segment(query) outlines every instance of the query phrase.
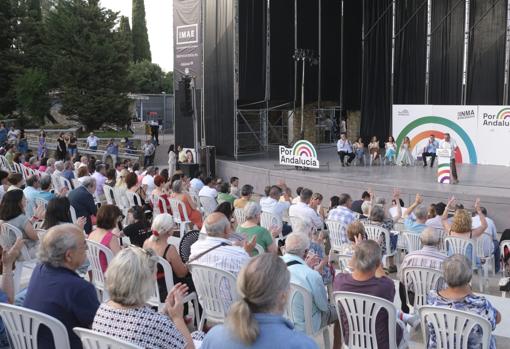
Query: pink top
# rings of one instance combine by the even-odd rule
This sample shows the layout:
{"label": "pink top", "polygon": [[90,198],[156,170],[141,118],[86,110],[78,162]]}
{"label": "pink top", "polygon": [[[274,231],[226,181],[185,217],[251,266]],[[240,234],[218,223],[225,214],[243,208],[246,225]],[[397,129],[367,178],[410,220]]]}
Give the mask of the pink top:
{"label": "pink top", "polygon": [[[100,243],[108,248],[110,248],[109,244],[114,235],[111,231],[108,231],[102,239]],[[100,262],[103,273],[106,271],[108,264],[106,257],[106,255],[102,252],[100,252],[99,255]]]}

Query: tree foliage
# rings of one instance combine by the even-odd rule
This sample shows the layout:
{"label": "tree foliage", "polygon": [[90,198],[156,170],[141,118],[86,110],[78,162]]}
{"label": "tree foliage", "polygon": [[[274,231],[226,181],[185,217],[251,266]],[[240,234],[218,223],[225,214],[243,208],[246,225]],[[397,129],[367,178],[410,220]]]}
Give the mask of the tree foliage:
{"label": "tree foliage", "polygon": [[44,123],[45,116],[47,115],[50,106],[48,94],[48,81],[47,74],[43,71],[37,68],[28,68],[16,79],[15,84],[16,100],[20,109],[25,117],[27,112],[32,117],[31,119],[40,125]]}
{"label": "tree foliage", "polygon": [[146,16],[145,11],[144,0],[133,0],[132,5],[132,27],[133,49],[133,61],[138,62],[144,60],[151,61],[151,54],[146,22]]}
{"label": "tree foliage", "polygon": [[16,70],[14,63],[16,60],[16,53],[13,47],[13,40],[15,36],[15,18],[14,11],[11,4],[11,0],[0,0],[0,114],[8,114],[15,108],[15,97],[12,88]]}
{"label": "tree foliage", "polygon": [[[131,92],[137,93],[158,94],[163,92],[168,93],[172,93],[173,87],[171,84],[169,87],[169,75],[163,72],[160,66],[147,60],[145,60],[138,62],[132,62],[129,67],[129,80],[131,89]],[[173,75],[171,72],[170,77],[173,83]]]}
{"label": "tree foliage", "polygon": [[132,33],[128,17],[124,16],[120,16],[119,32],[122,38],[125,42],[128,47],[128,52],[129,60],[132,61],[133,59],[133,40]]}

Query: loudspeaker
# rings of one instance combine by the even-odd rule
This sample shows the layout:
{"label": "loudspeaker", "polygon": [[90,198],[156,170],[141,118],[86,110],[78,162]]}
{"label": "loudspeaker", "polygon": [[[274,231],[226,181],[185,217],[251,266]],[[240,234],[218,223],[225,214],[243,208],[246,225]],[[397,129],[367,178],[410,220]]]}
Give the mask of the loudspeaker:
{"label": "loudspeaker", "polygon": [[206,146],[200,148],[201,170],[205,175],[211,177],[215,177],[215,167],[216,151],[216,147],[214,146]]}
{"label": "loudspeaker", "polygon": [[189,177],[190,178],[194,178],[196,174],[199,170],[199,165],[196,163],[178,163],[177,165],[177,169],[182,170],[185,176]]}

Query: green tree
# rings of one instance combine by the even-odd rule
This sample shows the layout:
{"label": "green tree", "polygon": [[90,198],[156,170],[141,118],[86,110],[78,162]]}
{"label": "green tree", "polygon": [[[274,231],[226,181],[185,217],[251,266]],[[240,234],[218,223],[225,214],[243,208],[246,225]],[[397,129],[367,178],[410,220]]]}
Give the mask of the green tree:
{"label": "green tree", "polygon": [[132,27],[133,49],[133,58],[135,62],[147,60],[151,61],[151,54],[146,22],[146,17],[144,4],[144,0],[133,0],[132,5]]}
{"label": "green tree", "polygon": [[19,109],[25,117],[29,116],[32,121],[39,125],[44,124],[45,118],[48,112],[50,106],[48,94],[48,83],[47,74],[43,71],[37,68],[28,68],[16,79],[15,83],[16,101],[17,99]]}
{"label": "green tree", "polygon": [[47,37],[52,64],[51,73],[58,83],[59,88],[63,95],[63,112],[76,118],[89,130],[97,129],[107,122],[125,125],[129,119],[128,107],[130,102],[125,93],[127,89],[127,69],[129,62],[128,48],[119,31],[115,29],[117,22],[117,13],[101,8],[96,0],[57,0],[52,11],[48,15],[46,22]]}
{"label": "green tree", "polygon": [[173,93],[173,72],[171,71],[165,74],[163,81],[163,85],[162,87],[164,92],[168,93],[169,94]]}
{"label": "green tree", "polygon": [[15,35],[15,24],[16,22],[11,0],[0,0],[0,114],[9,114],[14,108],[16,103],[14,94],[12,89],[13,81],[15,77],[16,68],[14,64],[16,60],[16,52],[13,48],[13,42]]}
{"label": "green tree", "polygon": [[139,62],[132,62],[129,66],[128,73],[129,71],[129,80],[131,88],[131,92],[138,93],[153,93],[158,94],[166,90],[164,88],[164,83],[165,75],[160,66],[147,60],[144,60]]}
{"label": "green tree", "polygon": [[128,47],[128,53],[130,61],[134,60],[133,59],[133,39],[130,25],[128,17],[124,16],[121,16],[120,20],[119,29],[119,33],[120,33],[123,40],[125,40],[126,44]]}

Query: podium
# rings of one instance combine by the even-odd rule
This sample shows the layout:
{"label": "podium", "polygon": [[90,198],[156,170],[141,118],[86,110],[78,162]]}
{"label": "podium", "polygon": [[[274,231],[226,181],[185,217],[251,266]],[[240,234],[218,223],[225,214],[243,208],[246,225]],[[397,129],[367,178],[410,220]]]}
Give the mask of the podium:
{"label": "podium", "polygon": [[437,175],[437,179],[438,183],[451,184],[451,167],[450,163],[451,157],[451,149],[437,149],[436,151],[438,166]]}

